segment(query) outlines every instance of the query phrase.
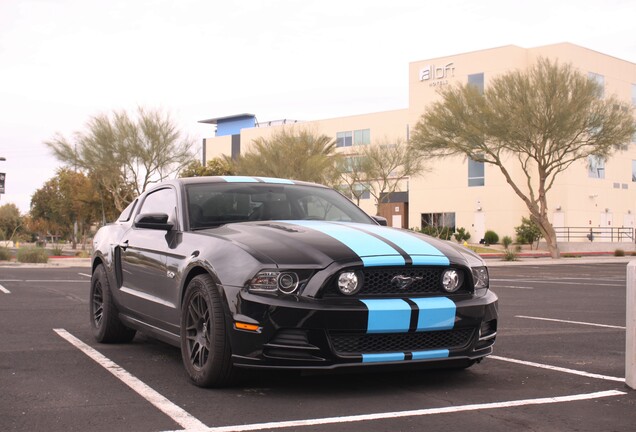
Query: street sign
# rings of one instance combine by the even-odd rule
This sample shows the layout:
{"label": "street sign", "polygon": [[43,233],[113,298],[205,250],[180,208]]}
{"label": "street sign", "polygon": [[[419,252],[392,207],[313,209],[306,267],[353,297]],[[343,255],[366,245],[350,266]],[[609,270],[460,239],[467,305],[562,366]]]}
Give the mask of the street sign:
{"label": "street sign", "polygon": [[0,194],[4,194],[5,192],[5,182],[6,174],[4,173],[0,173]]}

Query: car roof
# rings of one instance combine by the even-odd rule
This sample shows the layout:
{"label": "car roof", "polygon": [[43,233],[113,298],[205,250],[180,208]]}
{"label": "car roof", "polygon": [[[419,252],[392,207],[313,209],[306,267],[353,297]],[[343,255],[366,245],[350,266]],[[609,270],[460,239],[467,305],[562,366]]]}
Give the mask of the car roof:
{"label": "car roof", "polygon": [[189,177],[179,178],[158,183],[148,190],[151,190],[166,184],[179,185],[183,185],[209,183],[234,183],[238,184],[242,183],[249,184],[259,184],[294,185],[300,185],[325,188],[329,187],[315,183],[287,179],[256,176],[199,176],[195,177]]}

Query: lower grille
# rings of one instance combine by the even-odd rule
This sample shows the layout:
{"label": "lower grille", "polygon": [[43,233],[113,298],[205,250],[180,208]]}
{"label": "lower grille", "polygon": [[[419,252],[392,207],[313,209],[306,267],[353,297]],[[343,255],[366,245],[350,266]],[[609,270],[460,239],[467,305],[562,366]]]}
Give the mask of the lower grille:
{"label": "lower grille", "polygon": [[291,360],[311,360],[320,361],[324,360],[320,355],[320,349],[309,343],[307,335],[305,331],[296,329],[288,329],[279,331],[272,340],[263,346],[263,353],[266,357]]}
{"label": "lower grille", "polygon": [[330,338],[335,350],[339,354],[349,354],[395,352],[409,352],[436,349],[459,349],[467,347],[473,339],[475,329],[457,329],[451,330],[428,332],[404,333],[376,334],[347,334],[331,333]]}

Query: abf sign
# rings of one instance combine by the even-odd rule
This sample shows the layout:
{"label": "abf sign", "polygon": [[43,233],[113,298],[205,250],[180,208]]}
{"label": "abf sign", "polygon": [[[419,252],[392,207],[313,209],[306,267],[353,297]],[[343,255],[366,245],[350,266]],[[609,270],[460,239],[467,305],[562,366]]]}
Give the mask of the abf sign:
{"label": "abf sign", "polygon": [[444,66],[428,65],[422,68],[419,73],[420,81],[437,80],[442,80],[454,77],[454,71],[455,67],[453,61]]}

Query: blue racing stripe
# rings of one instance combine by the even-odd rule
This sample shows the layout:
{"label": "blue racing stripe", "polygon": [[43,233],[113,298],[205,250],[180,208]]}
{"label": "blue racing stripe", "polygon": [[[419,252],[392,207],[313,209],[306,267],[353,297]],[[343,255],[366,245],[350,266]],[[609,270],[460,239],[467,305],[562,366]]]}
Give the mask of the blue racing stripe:
{"label": "blue racing stripe", "polygon": [[277,184],[296,184],[292,181],[287,179],[274,178],[268,177],[255,177],[259,180],[262,180],[263,182]]}
{"label": "blue racing stripe", "polygon": [[221,178],[227,182],[242,182],[257,183],[258,181],[257,179],[253,177],[241,176],[222,176]]}
{"label": "blue racing stripe", "polygon": [[401,299],[366,299],[361,301],[367,306],[368,312],[367,333],[389,333],[408,332],[410,325],[411,307],[408,303]]}
{"label": "blue racing stripe", "polygon": [[444,330],[448,330],[454,327],[456,312],[456,306],[454,302],[448,298],[444,297],[438,297],[434,298],[410,298],[418,306],[419,312],[418,316],[417,331]]}
{"label": "blue racing stripe", "polygon": [[399,252],[383,241],[365,232],[350,228],[346,225],[321,221],[295,221],[286,221],[286,222],[316,230],[333,238],[341,242],[359,256],[365,266],[394,266],[405,265],[405,260]]}
{"label": "blue racing stripe", "polygon": [[390,353],[368,354],[362,354],[362,362],[365,363],[382,362],[397,361],[401,361],[405,360],[405,353],[395,352],[397,353]]}
{"label": "blue racing stripe", "polygon": [[449,357],[449,350],[442,349],[440,350],[420,351],[416,352],[412,352],[412,360],[434,359],[441,358],[445,358]]}
{"label": "blue racing stripe", "polygon": [[408,232],[396,229],[371,225],[359,224],[360,228],[390,241],[405,251],[412,259],[414,265],[449,265],[449,260],[443,253],[423,239],[416,236]]}

